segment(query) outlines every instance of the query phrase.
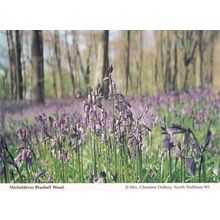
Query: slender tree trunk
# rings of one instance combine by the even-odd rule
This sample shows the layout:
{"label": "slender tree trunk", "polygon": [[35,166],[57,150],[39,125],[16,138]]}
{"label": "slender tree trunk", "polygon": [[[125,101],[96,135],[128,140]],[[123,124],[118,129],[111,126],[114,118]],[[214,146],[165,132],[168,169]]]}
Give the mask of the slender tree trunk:
{"label": "slender tree trunk", "polygon": [[25,98],[26,98],[27,90],[27,76],[26,67],[26,63],[23,55],[23,60],[22,64],[23,68],[23,75],[24,73],[23,82],[24,80],[23,85],[23,93]]}
{"label": "slender tree trunk", "polygon": [[128,29],[127,34],[127,40],[126,53],[127,57],[126,58],[126,96],[128,93],[128,89],[129,85],[128,83],[130,76],[130,32]]}
{"label": "slender tree trunk", "polygon": [[25,34],[23,31],[22,36],[22,42],[23,48],[22,46],[21,60],[23,72],[23,98],[25,98],[26,100],[27,94],[27,74],[26,65],[25,54],[24,49],[25,51],[25,38],[24,34]]}
{"label": "slender tree trunk", "polygon": [[89,45],[89,49],[87,58],[86,63],[86,69],[84,77],[86,84],[87,86],[89,84],[90,80],[90,63],[91,49],[91,45]]}
{"label": "slender tree trunk", "polygon": [[196,56],[193,60],[192,64],[193,66],[193,83],[192,81],[193,85],[194,89],[196,86]]}
{"label": "slender tree trunk", "polygon": [[[77,57],[79,62],[79,68],[81,71],[84,76],[84,74],[85,72],[81,56],[79,48],[78,43],[77,44],[75,37],[76,39],[76,35],[75,31],[72,31],[72,43],[74,48],[75,54],[76,52],[76,57]],[[78,65],[75,65],[75,69],[76,67],[77,69]],[[75,62],[77,63],[76,59]]]}
{"label": "slender tree trunk", "polygon": [[163,76],[164,72],[164,60],[163,45],[163,32],[161,29],[160,34],[160,49],[161,63],[161,73]]}
{"label": "slender tree trunk", "polygon": [[[109,63],[108,51],[109,49],[109,32],[108,30],[104,30],[102,34],[103,42],[103,57],[102,74],[104,79],[107,75],[107,70]],[[108,98],[109,88],[109,80],[105,80],[103,83],[103,94],[106,99]]]}
{"label": "slender tree trunk", "polygon": [[155,77],[156,89],[158,92],[158,53],[156,48],[155,62]]}
{"label": "slender tree trunk", "polygon": [[18,77],[16,73],[17,72],[16,63],[16,46],[14,40],[14,36],[13,31],[9,31],[10,35],[11,46],[12,50],[11,51],[12,55],[12,59],[13,67],[12,65],[13,71],[13,82],[11,82],[15,84],[14,85],[13,98],[15,99],[17,98],[18,90],[18,86],[17,88],[18,82],[17,84],[18,78]]}
{"label": "slender tree trunk", "polygon": [[200,86],[203,86],[204,82],[203,77],[204,77],[203,72],[203,57],[204,59],[203,54],[203,31],[201,31],[203,30],[199,31],[199,49],[200,65]]}
{"label": "slender tree trunk", "polygon": [[[54,54],[50,54],[52,55],[47,59],[47,64],[51,67],[52,75],[53,82],[52,86],[53,84],[53,89],[55,96],[56,100],[58,97],[57,87],[56,72],[56,67],[57,69],[56,60]],[[53,46],[51,45],[49,45],[49,50],[53,51]]]}
{"label": "slender tree trunk", "polygon": [[140,96],[142,93],[142,80],[143,64],[143,31],[141,31],[139,32],[140,36],[140,59],[139,74],[139,82]]}
{"label": "slender tree trunk", "polygon": [[40,103],[44,103],[44,67],[43,48],[43,40],[42,31],[38,30],[34,30],[33,32],[32,30],[32,48],[31,46],[32,52],[32,59],[33,85],[33,89],[32,98],[34,102]]}
{"label": "slender tree trunk", "polygon": [[[29,31],[25,33],[27,33],[28,34],[23,34],[23,38],[25,45],[26,50],[25,51],[26,63],[27,65],[26,66],[30,65],[30,67],[32,68],[28,69],[28,75],[30,75],[30,79],[28,80],[29,79],[25,76],[24,75],[25,83],[25,96],[28,96],[26,97],[32,99],[32,92],[33,78],[32,67],[31,51],[31,47],[29,45],[32,43],[28,41],[30,40],[29,39],[28,37]],[[30,81],[30,85],[29,86],[28,81]],[[24,57],[24,53],[23,51],[23,55]],[[28,89],[31,88],[30,90]],[[31,31],[30,32],[31,34]],[[25,61],[25,58],[24,59]]]}
{"label": "slender tree trunk", "polygon": [[214,30],[211,34],[211,49],[210,54],[211,52],[210,57],[210,80],[209,78],[210,85],[213,85],[213,71],[214,61],[213,63],[214,57],[214,32],[213,34]]}
{"label": "slender tree trunk", "polygon": [[17,98],[18,100],[22,100],[23,98],[23,81],[22,72],[21,55],[21,31],[17,30],[15,31],[16,41],[16,67],[17,83]]}
{"label": "slender tree trunk", "polygon": [[178,53],[177,48],[177,34],[175,30],[175,39],[174,54],[174,72],[172,86],[173,86],[173,90],[176,91],[177,89],[177,83],[178,67],[178,55],[177,51]]}
{"label": "slender tree trunk", "polygon": [[184,83],[184,87],[183,85],[184,90],[187,90],[188,88],[188,82],[189,68],[187,64],[185,67],[185,74]]}
{"label": "slender tree trunk", "polygon": [[10,68],[10,87],[11,95],[11,99],[15,99],[16,97],[16,89],[17,85],[16,74],[16,69],[15,54],[15,50],[13,37],[13,33],[10,29],[9,31],[6,31],[7,39],[8,48],[8,52]]}
{"label": "slender tree trunk", "polygon": [[185,73],[183,88],[183,90],[187,90],[189,88],[189,84],[188,80],[189,76],[189,65],[193,62],[195,54],[195,53],[197,46],[197,40],[194,40],[193,37],[193,32],[191,31],[187,31],[186,33],[184,32],[185,37],[184,38],[185,49],[184,53],[184,57]]}
{"label": "slender tree trunk", "polygon": [[167,49],[166,64],[165,78],[164,85],[164,91],[167,92],[170,90],[171,78],[171,49],[170,34],[168,30],[167,32]]}
{"label": "slender tree trunk", "polygon": [[[76,35],[75,31],[72,31],[72,41],[74,48],[74,50],[76,54],[74,57],[74,65],[77,72],[80,72],[81,70],[81,73],[84,78],[84,79],[86,86],[88,86],[90,79],[90,54],[91,50],[90,47],[92,46],[89,46],[89,51],[86,63],[87,63],[86,69],[85,66],[84,68],[83,62],[79,48],[78,43],[76,41]],[[77,84],[80,88],[80,83],[79,74],[77,74],[78,76],[76,82],[77,80]]]}
{"label": "slender tree trunk", "polygon": [[70,76],[73,90],[75,90],[76,86],[75,88],[75,80],[73,70],[72,61],[70,53],[68,41],[67,36],[67,31],[65,31],[65,41],[67,53],[68,65],[69,63]]}
{"label": "slender tree trunk", "polygon": [[53,88],[55,95],[56,100],[58,98],[57,85],[56,81],[57,83],[56,78],[56,62],[54,57],[50,59],[52,60],[51,63],[52,70],[53,84]]}
{"label": "slender tree trunk", "polygon": [[12,65],[13,65],[11,52],[11,48],[10,39],[9,32],[7,29],[6,32],[7,39],[8,51],[9,65],[10,69],[9,67],[10,73],[10,95],[12,99],[13,97],[13,84],[14,86],[13,81],[13,70]]}
{"label": "slender tree trunk", "polygon": [[61,92],[59,96],[59,97],[63,98],[64,96],[64,83],[62,71],[61,64],[61,57],[60,44],[59,33],[58,31],[54,31],[54,39],[55,37],[54,48],[55,56],[58,70],[60,85]]}
{"label": "slender tree trunk", "polygon": [[3,95],[4,93],[3,99],[6,100],[9,94],[7,93],[8,89],[7,86],[8,88],[6,81],[7,83],[6,79],[7,80],[8,73],[8,69],[7,68],[3,68],[4,74],[3,78],[2,76],[3,83],[2,81],[3,87],[3,93],[4,91]]}
{"label": "slender tree trunk", "polygon": [[160,42],[159,39],[159,31],[157,31],[155,35],[156,40],[155,49],[155,66],[154,68],[155,72],[155,76],[154,74],[155,78],[156,90],[156,94],[160,93],[159,92],[159,77],[158,79],[159,75],[158,72],[159,60],[158,58],[160,46],[159,43]]}

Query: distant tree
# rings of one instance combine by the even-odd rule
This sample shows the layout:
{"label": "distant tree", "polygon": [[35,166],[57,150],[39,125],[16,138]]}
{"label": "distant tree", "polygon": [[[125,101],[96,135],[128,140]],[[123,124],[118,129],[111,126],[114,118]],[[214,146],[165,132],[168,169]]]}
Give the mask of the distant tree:
{"label": "distant tree", "polygon": [[161,64],[161,74],[165,73],[164,72],[164,44],[163,35],[164,31],[161,30],[160,33],[160,50]]}
{"label": "distant tree", "polygon": [[18,100],[22,100],[23,98],[23,82],[22,71],[21,54],[22,48],[21,37],[22,31],[17,30],[15,31],[16,41],[16,48],[15,52],[16,56],[16,67],[17,89],[17,98]]}
{"label": "distant tree", "polygon": [[51,59],[52,72],[53,82],[53,86],[55,97],[56,98],[58,98],[57,84],[56,75],[56,62],[53,56]]}
{"label": "distant tree", "polygon": [[203,70],[204,54],[203,55],[204,51],[204,47],[203,43],[204,45],[203,38],[203,30],[199,30],[201,31],[198,31],[199,45],[199,49],[200,65],[200,85],[203,85],[204,81]]}
{"label": "distant tree", "polygon": [[75,80],[73,70],[72,60],[69,47],[68,38],[68,33],[69,32],[65,31],[65,42],[67,54],[67,56],[69,67],[70,75],[72,86],[72,87],[75,91],[76,86],[75,84]]}
{"label": "distant tree", "polygon": [[158,89],[158,50],[156,45],[155,52],[155,59],[154,72],[154,76],[156,88],[157,91]]}
{"label": "distant tree", "polygon": [[17,86],[16,69],[15,51],[15,46],[14,42],[13,31],[9,30],[6,31],[6,32],[8,48],[9,65],[10,69],[10,87],[11,99],[15,99],[16,98],[17,90]]}
{"label": "distant tree", "polygon": [[159,48],[160,50],[159,45],[159,31],[155,31],[155,36],[154,34],[155,40],[154,48],[155,54],[154,69],[154,74],[155,86],[156,88],[155,87],[157,94],[159,91],[159,72],[158,74],[159,70]]}
{"label": "distant tree", "polygon": [[73,64],[74,62],[75,69],[80,71],[84,80],[86,87],[88,87],[90,80],[90,72],[91,74],[90,66],[90,62],[92,45],[91,42],[86,41],[86,43],[87,51],[86,49],[87,54],[85,54],[85,62],[84,60],[80,50],[78,40],[79,42],[78,35],[77,31],[72,31],[72,41],[74,53]]}
{"label": "distant tree", "polygon": [[32,43],[31,47],[32,63],[33,82],[33,86],[32,97],[33,101],[39,103],[44,103],[44,65],[43,46],[43,36],[42,31],[38,30],[34,30],[33,32],[32,30]]}
{"label": "distant tree", "polygon": [[187,90],[188,88],[189,69],[189,65],[193,62],[195,54],[195,53],[197,46],[197,39],[195,37],[195,32],[193,31],[183,31],[182,38],[182,46],[183,44],[184,55],[183,60],[184,58],[185,73],[183,87],[184,90]]}
{"label": "distant tree", "polygon": [[131,82],[130,69],[130,30],[129,30],[127,31],[126,32],[127,39],[126,50],[126,70],[125,68],[126,74],[126,95],[128,92],[129,83],[128,85],[129,78]]}
{"label": "distant tree", "polygon": [[165,74],[164,87],[164,91],[166,92],[170,91],[171,83],[171,44],[170,31],[167,31],[166,34],[167,37],[166,42],[166,59]]}
{"label": "distant tree", "polygon": [[142,93],[142,83],[143,65],[144,52],[143,47],[143,31],[141,30],[137,30],[139,31],[134,31],[135,35],[135,39],[133,41],[134,48],[133,49],[136,54],[135,64],[138,75],[137,76],[137,85],[136,89],[138,94],[141,95]]}
{"label": "distant tree", "polygon": [[213,68],[214,50],[215,50],[214,46],[214,42],[218,32],[216,31],[209,31],[201,30],[199,31],[198,32],[199,56],[200,64],[199,62],[200,72],[200,86],[213,84],[212,83],[213,81]]}
{"label": "distant tree", "polygon": [[22,60],[23,78],[23,89],[24,97],[31,99],[32,94],[31,87],[29,84],[30,82],[31,86],[33,81],[32,67],[31,50],[32,32],[33,31],[22,31],[22,47],[23,45],[22,52]]}
{"label": "distant tree", "polygon": [[215,46],[215,40],[218,33],[217,31],[212,31],[211,34],[210,39],[211,37],[210,41],[211,40],[210,57],[210,61],[209,59],[210,65],[210,73],[209,82],[212,86],[213,82],[213,73],[214,59],[214,55],[215,49],[214,44]]}
{"label": "distant tree", "polygon": [[13,99],[22,100],[23,98],[23,82],[22,71],[21,54],[22,48],[21,37],[22,31],[16,30],[17,31],[7,30],[6,32],[8,48],[8,52],[10,71],[10,84],[11,98]]}
{"label": "distant tree", "polygon": [[[104,30],[102,34],[103,46],[103,60],[102,71],[103,77],[104,79],[107,75],[107,70],[109,63],[108,50],[109,52],[109,32],[108,30]],[[108,91],[109,85],[109,81],[107,80],[106,79],[103,83],[103,93],[105,98],[109,97],[108,96],[108,95],[109,89]]]}
{"label": "distant tree", "polygon": [[175,31],[174,34],[175,39],[174,52],[174,71],[172,83],[172,88],[174,91],[177,90],[177,83],[178,67],[178,44],[177,31]]}
{"label": "distant tree", "polygon": [[57,66],[59,77],[61,93],[60,96],[62,99],[64,96],[64,83],[62,71],[61,62],[61,55],[60,44],[60,40],[59,31],[55,30],[54,33],[54,50]]}
{"label": "distant tree", "polygon": [[55,96],[55,98],[58,98],[57,86],[56,75],[56,62],[53,56],[50,56],[46,61],[47,65],[50,66],[51,70],[52,68],[52,72],[53,88]]}

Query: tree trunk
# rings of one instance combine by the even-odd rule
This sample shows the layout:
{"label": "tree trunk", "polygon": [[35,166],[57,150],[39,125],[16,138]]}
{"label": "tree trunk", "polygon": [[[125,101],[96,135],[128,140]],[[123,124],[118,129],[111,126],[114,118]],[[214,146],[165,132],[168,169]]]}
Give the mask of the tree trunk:
{"label": "tree trunk", "polygon": [[189,65],[193,62],[197,45],[197,40],[193,39],[193,31],[188,31],[184,32],[184,42],[185,46],[184,57],[185,75],[184,79],[183,90],[188,90],[189,86],[188,80],[189,76]]}
{"label": "tree trunk", "polygon": [[10,31],[6,30],[7,41],[8,49],[8,53],[9,65],[10,69],[9,67],[10,73],[10,95],[12,99],[13,97],[13,72],[12,63],[11,48],[10,39],[9,32]]}
{"label": "tree trunk", "polygon": [[203,78],[203,31],[201,31],[203,30],[199,31],[199,49],[200,65],[200,86],[203,86],[204,81]]}
{"label": "tree trunk", "polygon": [[[109,63],[108,51],[109,47],[109,32],[108,30],[104,30],[102,34],[103,46],[103,59],[102,72],[103,80],[107,75],[108,74],[107,70]],[[106,99],[108,98],[109,88],[109,80],[105,80],[103,83],[103,94]]]}
{"label": "tree trunk", "polygon": [[196,88],[196,56],[193,60],[192,64],[193,66],[193,80],[192,85],[193,83],[193,88]]}
{"label": "tree trunk", "polygon": [[56,99],[58,98],[57,86],[56,75],[56,63],[54,58],[52,58],[52,71],[53,83],[53,87]]}
{"label": "tree trunk", "polygon": [[33,89],[32,98],[34,102],[39,103],[44,103],[44,67],[43,48],[43,40],[42,31],[38,30],[34,30],[33,32],[32,30],[32,45],[31,49],[32,55],[32,62],[33,82]]}
{"label": "tree trunk", "polygon": [[142,80],[143,64],[143,31],[139,31],[140,37],[140,59],[139,74],[139,83],[140,95],[142,95]]}
{"label": "tree trunk", "polygon": [[65,41],[67,53],[68,65],[69,63],[70,76],[73,90],[75,90],[76,86],[75,88],[75,82],[73,70],[72,61],[70,53],[68,41],[67,36],[67,31],[65,31]]}
{"label": "tree trunk", "polygon": [[[24,44],[23,55],[23,61],[27,60],[26,61],[24,65],[24,93],[26,98],[31,100],[32,98],[32,92],[33,78],[32,67],[31,50],[31,38],[29,41],[29,33],[30,35],[31,31],[29,31],[23,34],[23,41],[25,45]],[[28,83],[29,79],[30,81],[30,86]],[[28,76],[29,74],[30,76],[30,80]],[[27,68],[30,66],[32,68]],[[25,48],[25,52],[24,50]],[[27,74],[28,72],[28,75]]]}
{"label": "tree trunk", "polygon": [[[81,56],[81,55],[77,41],[76,37],[77,35],[75,31],[72,31],[72,42],[74,49],[74,53],[75,51],[76,57],[79,59],[74,61],[77,63],[78,63],[77,61],[79,61],[79,66],[79,68],[82,74],[84,75],[85,72],[82,59]],[[78,65],[75,65],[75,69],[76,67],[77,69]]]}
{"label": "tree trunk", "polygon": [[61,64],[61,57],[60,44],[59,33],[58,31],[54,31],[54,49],[56,61],[58,70],[60,85],[61,92],[59,96],[59,97],[63,98],[64,96],[64,84],[62,71]]}
{"label": "tree trunk", "polygon": [[126,53],[127,57],[126,58],[126,96],[128,93],[128,88],[129,86],[128,81],[130,77],[130,32],[128,29],[127,34],[127,40]]}
{"label": "tree trunk", "polygon": [[84,77],[84,79],[86,83],[86,85],[88,85],[90,81],[90,63],[91,49],[91,45],[89,45],[89,49],[87,58],[86,63],[86,69]]}
{"label": "tree trunk", "polygon": [[53,88],[56,100],[58,97],[57,87],[56,74],[56,62],[54,57],[52,57],[51,57],[49,62],[48,60],[48,63],[52,69],[53,86]]}
{"label": "tree trunk", "polygon": [[9,94],[7,93],[8,89],[7,82],[6,84],[7,80],[6,82],[8,75],[8,69],[7,68],[3,68],[4,73],[4,77],[3,75],[2,80],[3,92],[4,96],[3,94],[3,99],[6,100]]}
{"label": "tree trunk", "polygon": [[165,78],[164,87],[164,91],[167,92],[170,90],[171,78],[171,50],[170,52],[171,48],[170,35],[169,31],[167,31],[167,48],[166,65]]}
{"label": "tree trunk", "polygon": [[22,100],[23,98],[23,81],[22,72],[21,55],[21,51],[22,47],[21,46],[21,31],[17,30],[15,31],[16,39],[16,67],[17,83],[17,98],[18,100]]}
{"label": "tree trunk", "polygon": [[23,73],[23,95],[25,98],[26,100],[27,90],[27,76],[26,67],[26,63],[24,55],[24,53],[22,53],[22,59]]}
{"label": "tree trunk", "polygon": [[184,83],[184,87],[183,85],[184,90],[187,90],[188,88],[188,82],[189,68],[187,64],[185,67],[185,74]]}
{"label": "tree trunk", "polygon": [[176,91],[177,89],[177,84],[176,80],[177,82],[178,67],[178,60],[177,45],[177,35],[175,30],[175,39],[174,54],[174,73],[172,85],[173,86],[173,90]]}
{"label": "tree trunk", "polygon": [[211,36],[211,49],[210,54],[211,52],[210,57],[210,77],[209,81],[210,85],[213,85],[213,71],[214,61],[213,63],[214,57],[214,35],[215,35],[214,31],[212,31]]}
{"label": "tree trunk", "polygon": [[156,89],[158,93],[158,56],[157,47],[156,49],[155,62],[155,79]]}
{"label": "tree trunk", "polygon": [[8,48],[8,52],[10,68],[10,85],[11,99],[15,99],[16,97],[16,90],[17,85],[16,74],[16,69],[15,54],[15,50],[13,37],[13,33],[10,29],[9,31],[6,31],[7,39]]}
{"label": "tree trunk", "polygon": [[[56,72],[56,62],[54,54],[53,53],[49,55],[51,56],[46,60],[48,66],[49,65],[51,68],[52,73],[53,85],[52,83],[54,93],[55,95],[56,100],[58,97],[57,87]],[[53,46],[51,45],[49,45],[49,50],[52,51],[53,51]]]}
{"label": "tree trunk", "polygon": [[163,32],[161,29],[160,34],[160,49],[161,63],[161,73],[163,76],[164,72],[164,60],[163,45]]}

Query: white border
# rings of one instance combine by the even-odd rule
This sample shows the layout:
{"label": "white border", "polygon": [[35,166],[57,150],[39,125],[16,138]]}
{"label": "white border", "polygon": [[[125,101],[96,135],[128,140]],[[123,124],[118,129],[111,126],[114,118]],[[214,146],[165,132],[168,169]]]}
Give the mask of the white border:
{"label": "white border", "polygon": [[[220,17],[218,1],[214,0],[205,1],[201,0],[137,0],[133,1],[117,0],[64,0],[60,1],[54,0],[6,0],[1,2],[0,19],[0,29],[38,29],[49,30],[58,29],[77,29],[81,30],[108,29],[112,30],[129,29],[155,30],[160,29],[220,29]],[[206,191],[186,191],[182,192],[168,191],[160,191],[156,192],[144,191],[107,190],[103,191],[93,190],[80,191],[72,190],[55,192],[36,191],[32,192],[28,191],[0,191],[0,195],[1,219],[31,219],[35,220],[46,219],[104,219],[126,219],[162,219],[179,219],[219,219],[219,206],[220,190]]]}
{"label": "white border", "polygon": [[102,29],[116,29],[114,30],[135,29],[151,30],[162,29],[220,29],[220,17],[218,0],[193,0],[127,0],[77,0],[18,0],[5,0],[3,3],[1,0],[0,23],[0,29],[41,29],[45,30],[50,29],[75,29],[79,30]]}

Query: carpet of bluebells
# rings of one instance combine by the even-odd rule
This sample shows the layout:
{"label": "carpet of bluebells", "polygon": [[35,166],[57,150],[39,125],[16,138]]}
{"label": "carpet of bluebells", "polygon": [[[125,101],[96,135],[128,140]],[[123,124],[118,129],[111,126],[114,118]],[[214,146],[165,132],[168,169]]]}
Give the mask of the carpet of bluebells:
{"label": "carpet of bluebells", "polygon": [[88,94],[84,98],[77,89],[73,100],[48,100],[44,106],[39,106],[26,102],[13,103],[0,101],[0,183],[129,183],[150,183],[181,182],[191,183],[196,182],[220,182],[220,95],[213,93],[207,89],[177,93],[171,93],[160,96],[126,97],[116,92],[114,82],[110,81],[108,101],[102,97],[100,87],[93,90],[88,88]]}

